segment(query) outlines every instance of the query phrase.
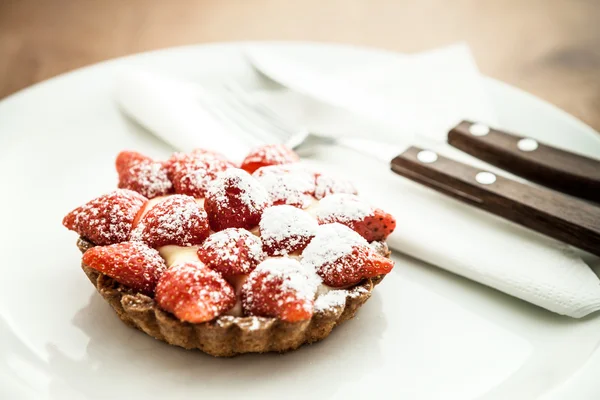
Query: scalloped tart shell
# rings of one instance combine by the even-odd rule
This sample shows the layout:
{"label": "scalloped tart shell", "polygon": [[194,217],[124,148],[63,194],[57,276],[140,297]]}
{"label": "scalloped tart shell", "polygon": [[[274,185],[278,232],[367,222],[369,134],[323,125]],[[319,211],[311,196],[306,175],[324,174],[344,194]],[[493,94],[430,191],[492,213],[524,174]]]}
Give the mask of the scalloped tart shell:
{"label": "scalloped tart shell", "polygon": [[[373,289],[385,276],[368,279],[348,291],[345,303],[322,310],[316,310],[311,320],[293,323],[282,321],[276,318],[221,316],[212,321],[196,324],[181,321],[171,314],[160,309],[152,298],[134,291],[109,277],[82,264],[82,268],[96,289],[113,308],[121,320],[127,325],[138,329],[159,340],[188,349],[197,349],[214,356],[229,357],[245,353],[284,352],[296,349],[304,344],[317,342],[327,337],[335,326],[354,317],[358,309],[370,298]],[[77,245],[82,253],[95,245],[83,238],[79,238]],[[383,243],[380,252],[389,257],[389,251]]]}

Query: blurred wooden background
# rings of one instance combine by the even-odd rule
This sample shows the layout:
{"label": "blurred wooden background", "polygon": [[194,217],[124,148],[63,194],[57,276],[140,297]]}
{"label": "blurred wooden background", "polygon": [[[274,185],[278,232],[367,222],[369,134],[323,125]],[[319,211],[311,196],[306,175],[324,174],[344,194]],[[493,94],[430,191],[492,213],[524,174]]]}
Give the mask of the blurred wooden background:
{"label": "blurred wooden background", "polygon": [[304,0],[300,1],[264,0],[0,0],[0,98],[41,80],[95,62],[136,52],[176,45],[222,41],[271,39],[326,41],[371,46],[406,52],[418,51],[462,40],[471,45],[482,72],[531,92],[559,106],[600,130],[600,0]]}

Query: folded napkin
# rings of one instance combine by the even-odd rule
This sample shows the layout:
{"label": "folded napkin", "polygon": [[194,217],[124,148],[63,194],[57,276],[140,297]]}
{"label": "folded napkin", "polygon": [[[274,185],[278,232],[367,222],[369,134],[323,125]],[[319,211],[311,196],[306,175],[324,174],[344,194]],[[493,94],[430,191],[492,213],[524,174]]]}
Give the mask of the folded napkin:
{"label": "folded napkin", "polygon": [[[585,262],[568,246],[463,204],[391,173],[386,165],[379,166],[381,173],[373,174],[373,169],[364,167],[374,161],[356,155],[349,163],[347,150],[328,148],[326,160],[329,169],[339,173],[350,174],[367,196],[398,219],[398,230],[388,238],[388,243],[394,249],[557,313],[578,318],[600,309],[600,281]],[[341,87],[350,76],[361,96],[340,96],[327,92],[327,100],[379,119],[401,114],[402,118],[423,117],[418,101],[438,101],[435,106],[441,109],[451,95],[454,102],[452,106],[466,116],[473,116],[473,111],[487,122],[493,122],[494,116],[487,104],[478,74],[469,52],[460,46],[443,51],[413,56],[389,56],[360,67],[323,75]],[[196,84],[173,81],[167,77],[130,68],[117,75],[116,98],[124,112],[161,138],[182,150],[200,146],[221,151],[238,159],[252,144],[248,138],[215,119],[205,106],[211,95]],[[431,116],[432,130],[437,123]],[[204,101],[189,101],[200,96]],[[286,103],[283,92],[280,104]],[[295,57],[295,61],[302,63],[302,58]]]}

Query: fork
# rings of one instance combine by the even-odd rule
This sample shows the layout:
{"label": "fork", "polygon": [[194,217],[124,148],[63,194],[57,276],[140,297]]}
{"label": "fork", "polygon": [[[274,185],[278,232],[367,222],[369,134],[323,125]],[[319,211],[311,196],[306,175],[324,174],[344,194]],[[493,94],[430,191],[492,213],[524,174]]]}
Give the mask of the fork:
{"label": "fork", "polygon": [[345,147],[387,162],[403,150],[399,147],[386,143],[360,138],[338,137],[325,133],[311,131],[305,127],[290,123],[283,118],[275,111],[248,92],[236,82],[230,81],[221,84],[218,92],[219,96],[207,96],[199,100],[208,111],[225,125],[237,131],[253,144],[282,143],[303,155],[310,155],[318,146],[329,145],[337,145]]}

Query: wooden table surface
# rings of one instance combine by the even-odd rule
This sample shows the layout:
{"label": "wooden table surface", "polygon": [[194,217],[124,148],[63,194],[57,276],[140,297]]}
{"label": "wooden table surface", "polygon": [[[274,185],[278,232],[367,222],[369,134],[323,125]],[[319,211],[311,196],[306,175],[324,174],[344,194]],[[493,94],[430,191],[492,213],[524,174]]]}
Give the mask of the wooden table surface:
{"label": "wooden table surface", "polygon": [[0,0],[0,98],[34,83],[73,69],[110,58],[153,49],[186,44],[241,40],[304,40],[346,43],[409,52],[424,50],[458,41],[466,41],[471,47],[483,73],[526,90],[564,109],[600,130],[600,0],[304,0],[300,1],[264,0]]}

